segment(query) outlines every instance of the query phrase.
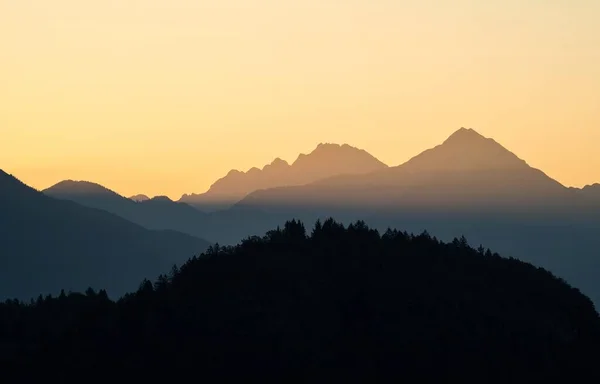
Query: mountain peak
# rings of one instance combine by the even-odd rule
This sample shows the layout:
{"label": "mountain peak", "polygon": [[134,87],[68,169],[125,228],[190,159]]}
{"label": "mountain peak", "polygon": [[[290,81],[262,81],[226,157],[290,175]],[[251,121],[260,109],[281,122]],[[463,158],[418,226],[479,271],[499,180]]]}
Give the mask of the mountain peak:
{"label": "mountain peak", "polygon": [[131,196],[129,199],[137,202],[141,202],[146,201],[151,199],[146,195],[142,194],[138,194],[138,195]]}
{"label": "mountain peak", "polygon": [[[349,169],[357,168],[349,173],[366,173],[380,169],[387,168],[387,166],[364,150],[345,144],[342,145],[333,143],[319,143],[315,149],[308,154],[300,154],[296,160],[291,166],[301,172],[308,170],[311,172],[322,173],[332,176],[341,173],[348,173]],[[316,176],[314,180],[319,179]]]}
{"label": "mountain peak", "polygon": [[272,171],[274,170],[279,171],[284,170],[290,167],[290,165],[284,160],[283,160],[279,157],[275,159],[269,164],[265,165],[262,169],[262,171]]}
{"label": "mountain peak", "polygon": [[236,169],[231,169],[233,170],[230,170],[226,176],[232,177],[230,176],[236,176],[244,173]]}
{"label": "mountain peak", "polygon": [[494,140],[483,136],[473,129],[460,128],[440,145],[426,151],[408,161],[406,167],[414,172],[431,171],[464,171],[502,169],[520,169],[529,167],[525,161],[521,159]]}
{"label": "mountain peak", "polygon": [[270,165],[273,166],[285,166],[289,165],[287,162],[287,161],[281,159],[281,158],[278,157],[272,161]]}
{"label": "mountain peak", "polygon": [[158,202],[172,202],[172,200],[167,196],[162,195],[160,196],[156,196],[150,199],[149,200],[149,201]]}
{"label": "mountain peak", "polygon": [[60,182],[52,186],[45,190],[45,191],[56,193],[81,194],[113,194],[114,192],[103,186],[99,184],[87,181],[77,181],[68,179]]}
{"label": "mountain peak", "polygon": [[209,191],[200,195],[185,195],[178,201],[196,205],[200,205],[206,202],[224,201],[233,202],[237,201],[253,191],[277,187],[300,185],[309,183],[322,179],[343,174],[356,174],[373,172],[387,168],[387,166],[364,150],[353,147],[347,144],[319,143],[315,149],[308,154],[300,154],[295,161],[291,164],[279,158],[266,165],[262,169],[252,168],[247,172],[230,171],[226,176],[221,178],[211,185]]}
{"label": "mountain peak", "polygon": [[457,143],[472,144],[488,140],[492,140],[486,138],[473,129],[471,128],[467,128],[461,127],[461,128],[448,137],[444,142],[444,144]]}
{"label": "mountain peak", "polygon": [[362,150],[347,144],[325,143],[319,143],[313,151],[307,155],[301,155],[302,157],[314,155],[319,154],[329,154],[334,156],[343,153],[348,153],[355,152],[357,153],[362,152],[366,152]]}
{"label": "mountain peak", "polygon": [[322,142],[317,145],[316,149],[336,149],[341,147],[341,145],[334,143],[324,143]]}

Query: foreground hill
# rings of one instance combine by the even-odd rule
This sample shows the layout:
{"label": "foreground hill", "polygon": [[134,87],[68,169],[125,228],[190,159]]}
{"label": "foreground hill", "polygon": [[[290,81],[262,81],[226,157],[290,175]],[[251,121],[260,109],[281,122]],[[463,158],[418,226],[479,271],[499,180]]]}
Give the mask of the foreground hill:
{"label": "foreground hill", "polygon": [[64,180],[42,192],[47,195],[57,199],[73,201],[85,206],[104,210],[119,216],[127,220],[153,230],[173,230],[191,235],[196,237],[205,238],[206,228],[210,226],[208,215],[186,204],[174,202],[167,197],[159,196],[151,199],[134,201],[98,184],[85,181]]}
{"label": "foreground hill", "polygon": [[138,291],[115,303],[108,300],[102,292],[43,299],[29,306],[12,302],[0,306],[0,345],[5,345],[0,357],[5,377],[16,371],[24,379],[80,379],[79,373],[94,372],[94,379],[133,375],[140,382],[166,377],[172,380],[187,377],[241,381],[274,379],[278,382],[321,382],[332,376],[336,381],[373,382],[383,378],[388,381],[450,382],[569,382],[584,378],[591,383],[598,380],[597,360],[600,350],[600,321],[590,299],[544,270],[513,259],[506,259],[486,249],[472,249],[464,238],[445,244],[426,234],[415,236],[389,229],[383,236],[359,221],[346,228],[332,220],[317,224],[309,237],[301,223],[293,221],[263,237],[249,238],[236,247],[211,248],[206,254],[159,278],[154,284],[144,281]]}
{"label": "foreground hill", "polygon": [[213,211],[219,209],[227,208],[240,200],[248,194],[257,190],[283,186],[290,186],[301,185],[337,175],[369,173],[387,168],[386,165],[365,151],[348,145],[326,144],[321,143],[308,155],[300,154],[294,163],[290,164],[278,158],[261,169],[253,168],[246,172],[232,170],[224,177],[216,181],[206,193],[200,194],[183,195],[179,202],[184,202],[206,211]]}
{"label": "foreground hill", "polygon": [[36,297],[40,294],[57,293],[63,288],[67,290],[83,290],[90,287],[107,289],[109,294],[118,296],[135,287],[141,278],[158,273],[168,267],[204,250],[209,244],[203,240],[172,231],[150,231],[104,211],[88,208],[72,202],[56,200],[30,188],[13,177],[0,170],[0,298],[15,297],[26,299]]}

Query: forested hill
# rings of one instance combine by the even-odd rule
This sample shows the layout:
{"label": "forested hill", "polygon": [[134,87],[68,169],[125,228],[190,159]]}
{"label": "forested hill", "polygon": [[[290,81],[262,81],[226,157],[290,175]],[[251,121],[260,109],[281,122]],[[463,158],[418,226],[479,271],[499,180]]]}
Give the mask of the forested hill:
{"label": "forested hill", "polygon": [[301,222],[292,221],[262,237],[249,238],[234,247],[215,247],[152,282],[142,282],[138,291],[112,303],[104,293],[66,294],[56,298],[41,298],[28,305],[12,301],[0,306],[0,351],[5,377],[38,378],[133,378],[137,382],[184,377],[215,383],[233,379],[276,379],[280,382],[351,381],[370,382],[382,381],[443,382],[456,378],[461,382],[541,382],[545,380],[598,381],[597,363],[600,349],[600,319],[589,299],[547,271],[514,259],[507,259],[481,247],[474,249],[462,238],[446,245],[425,233],[417,236],[389,229],[383,236],[359,222],[346,227],[332,220],[317,223],[309,236]]}

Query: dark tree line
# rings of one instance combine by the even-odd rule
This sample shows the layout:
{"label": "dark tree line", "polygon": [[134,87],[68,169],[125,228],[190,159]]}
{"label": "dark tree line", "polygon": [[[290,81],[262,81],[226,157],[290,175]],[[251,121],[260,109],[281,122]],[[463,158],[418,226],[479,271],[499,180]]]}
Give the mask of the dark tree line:
{"label": "dark tree line", "polygon": [[262,237],[250,237],[234,247],[215,246],[152,282],[145,279],[137,291],[113,302],[104,291],[62,294],[58,297],[41,297],[28,303],[8,301],[0,305],[0,357],[5,378],[81,380],[96,379],[133,379],[137,382],[187,377],[195,381],[221,382],[231,379],[273,379],[279,382],[338,381],[346,380],[366,382],[408,380],[417,382],[456,379],[462,382],[534,382],[599,378],[596,367],[600,349],[600,319],[589,299],[549,272],[518,260],[504,258],[482,247],[472,248],[464,237],[445,244],[426,233],[415,235],[390,229],[382,235],[359,221],[346,227],[332,220],[317,222],[309,236],[302,222],[292,221]]}

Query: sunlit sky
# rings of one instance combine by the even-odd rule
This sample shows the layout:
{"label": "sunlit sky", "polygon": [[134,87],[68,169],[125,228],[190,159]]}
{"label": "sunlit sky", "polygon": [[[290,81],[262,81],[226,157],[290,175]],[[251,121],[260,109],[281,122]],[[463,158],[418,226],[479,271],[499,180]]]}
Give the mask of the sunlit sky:
{"label": "sunlit sky", "polygon": [[320,142],[346,143],[365,149],[389,165],[397,165],[443,140],[460,127],[470,127],[506,146],[534,167],[539,168],[566,185],[583,186],[600,180],[600,0],[223,0],[0,0],[0,168],[41,190],[65,178],[98,182],[126,195],[141,193],[178,198],[182,193],[201,192],[232,168],[243,170],[268,163],[277,156],[292,162],[300,152],[310,152]]}

